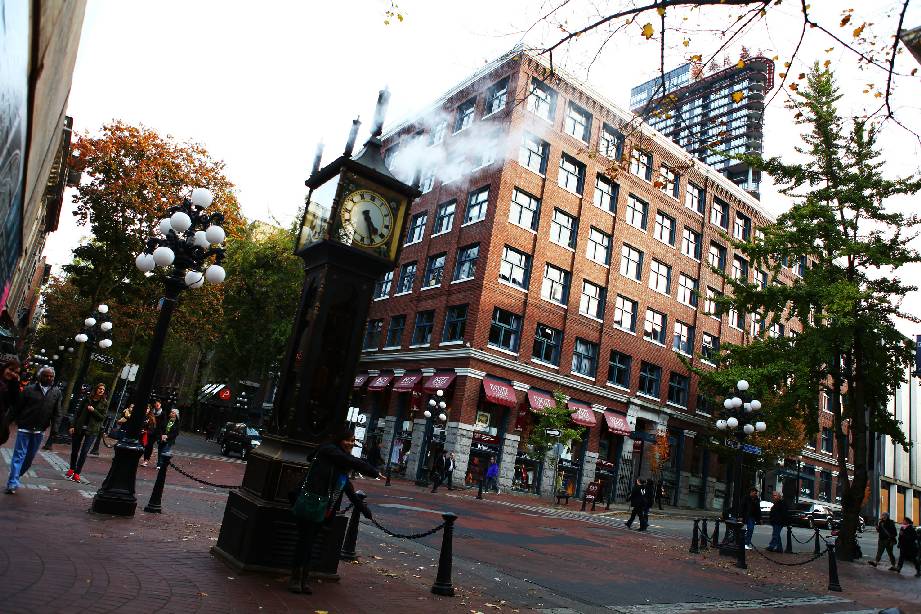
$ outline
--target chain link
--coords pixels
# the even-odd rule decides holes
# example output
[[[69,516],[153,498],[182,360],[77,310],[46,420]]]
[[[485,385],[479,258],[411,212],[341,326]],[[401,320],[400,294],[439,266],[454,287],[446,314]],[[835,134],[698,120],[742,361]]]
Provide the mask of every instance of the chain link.
[[[419,539],[433,535],[445,527],[446,523],[444,522],[430,530],[425,532],[414,534],[401,534],[393,532],[379,524],[374,518],[369,518],[370,522],[379,529],[391,537],[403,539]]]
[[[752,546],[753,550],[768,561],[778,565],[792,567],[806,565],[820,558],[825,555],[828,549],[823,550],[817,555],[813,555],[812,558],[802,561],[791,563],[787,563],[774,560],[763,553],[760,549],[753,545]]]
[[[209,486],[217,488],[228,489],[239,488],[241,485],[225,485],[213,483],[196,477],[185,471],[175,464],[171,462],[168,466],[174,469],[182,475],[196,482]]]
[[[798,543],[804,545],[809,543],[815,539],[816,535],[814,532],[810,537],[810,538],[805,541],[802,541],[798,539],[793,531],[791,529],[791,535],[794,540]]]

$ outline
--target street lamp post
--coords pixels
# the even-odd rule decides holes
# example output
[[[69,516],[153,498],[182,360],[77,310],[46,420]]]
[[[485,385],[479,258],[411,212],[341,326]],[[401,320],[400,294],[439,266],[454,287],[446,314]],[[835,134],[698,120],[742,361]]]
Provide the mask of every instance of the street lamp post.
[[[224,219],[221,213],[205,213],[213,198],[211,192],[204,188],[196,188],[181,204],[168,209],[168,216],[158,223],[159,235],[148,239],[145,251],[137,256],[135,263],[140,272],[148,273],[158,266],[166,268],[172,265],[172,270],[165,282],[165,293],[160,303],[159,316],[145,363],[132,399],[135,409],[125,426],[125,435],[115,447],[112,465],[93,501],[92,511],[124,516],[133,516],[137,503],[135,493],[136,471],[143,448],[139,439],[158,364],[163,350],[171,319],[181,292],[187,288],[199,288],[206,282],[217,284],[224,281],[225,271],[221,265],[225,250],[221,247],[226,233],[220,225]],[[213,256],[214,264],[204,268]]]
[[[85,319],[83,332],[76,335],[74,339],[78,344],[86,344],[75,380],[72,395],[69,406],[69,415],[74,416],[82,395],[82,388],[91,359],[91,349],[95,344],[101,349],[106,349],[112,346],[112,340],[108,336],[113,326],[109,316],[109,306],[101,303],[90,316]]]
[[[438,421],[442,424],[447,423],[447,416],[445,412],[447,408],[447,403],[443,400],[444,390],[439,389],[429,401],[429,407],[423,413],[426,423],[420,448],[419,459],[417,469],[416,484],[422,486],[428,486],[428,479],[425,475],[425,464],[434,430],[435,422],[436,416]]]
[[[738,556],[739,561],[738,566],[745,569],[744,552],[743,525],[741,517],[741,502],[743,451],[742,447],[746,439],[755,432],[763,432],[767,429],[764,421],[754,420],[758,415],[762,406],[760,401],[751,397],[749,390],[749,381],[739,380],[736,385],[736,393],[724,400],[724,417],[716,420],[716,428],[721,431],[727,431],[735,437],[734,482],[732,489],[732,503],[726,523],[727,527],[726,536],[720,547],[721,554]]]

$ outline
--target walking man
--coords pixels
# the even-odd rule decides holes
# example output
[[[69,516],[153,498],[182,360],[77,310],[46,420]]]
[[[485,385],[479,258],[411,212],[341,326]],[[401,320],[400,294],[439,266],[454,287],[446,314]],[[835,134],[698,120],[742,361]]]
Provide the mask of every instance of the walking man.
[[[496,494],[501,494],[498,485],[498,481],[499,469],[496,461],[496,457],[490,457],[490,463],[487,469],[485,477],[485,490],[495,489]]]
[[[437,457],[434,462],[432,469],[433,486],[431,492],[435,493],[440,485],[445,481],[448,455],[448,451],[444,451],[441,456]]]
[[[897,529],[895,524],[888,513],[883,512],[877,525],[878,537],[878,547],[876,557],[874,561],[868,561],[869,565],[876,567],[880,561],[884,551],[887,552],[890,560],[890,571],[896,570],[896,560],[893,553],[893,548],[896,543],[897,537]]]
[[[452,451],[447,458],[445,472],[449,491],[453,490],[453,474],[456,466],[455,457]]]
[[[81,482],[80,474],[84,465],[88,451],[100,434],[102,424],[107,412],[106,388],[104,383],[98,383],[91,395],[80,404],[76,414],[74,424],[69,430],[72,440],[72,448],[69,469],[65,477],[79,483]]]
[[[918,558],[918,537],[915,529],[912,520],[908,518],[903,518],[902,525],[898,536],[899,556],[897,565],[894,571],[900,572],[905,561],[911,562],[915,565],[916,571],[915,577],[921,576],[921,563]]]
[[[745,548],[749,550],[753,548],[751,543],[755,525],[760,524],[761,520],[760,498],[757,489],[752,488],[749,495],[742,504],[742,516],[746,526],[745,543]]]
[[[28,471],[41,444],[44,432],[61,412],[62,400],[61,390],[53,385],[55,373],[52,367],[44,367],[39,372],[37,381],[27,386],[22,392],[9,421],[17,423],[17,437],[10,465],[10,472],[6,490],[6,494],[14,494],[19,486],[21,477]]]
[[[782,529],[786,525],[788,512],[786,503],[780,491],[775,491],[772,496],[774,502],[769,514],[769,518],[772,528],[772,538],[767,550],[774,552],[783,552],[781,536]]]
[[[639,517],[640,526],[639,531],[645,531],[648,525],[648,518],[646,513],[647,505],[647,499],[646,486],[642,480],[637,479],[630,495],[630,501],[632,510],[630,518],[626,523],[627,528],[632,528],[632,524],[635,518]]]
[[[180,430],[179,423],[179,413],[177,409],[172,409],[167,420],[161,430],[160,440],[158,442],[157,470],[163,465],[161,459],[162,455],[170,453],[173,445],[175,442]]]

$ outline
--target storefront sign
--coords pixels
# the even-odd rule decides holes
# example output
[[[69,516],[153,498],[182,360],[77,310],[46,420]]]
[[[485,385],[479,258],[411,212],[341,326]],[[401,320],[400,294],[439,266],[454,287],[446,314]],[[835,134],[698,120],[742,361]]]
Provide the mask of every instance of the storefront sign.
[[[627,421],[626,416],[618,413],[608,411],[604,414],[607,427],[610,432],[615,434],[628,436],[632,434],[632,429]]]
[[[483,381],[483,387],[486,397],[489,402],[509,407],[516,407],[517,401],[514,390],[508,383],[486,377]]]
[[[393,391],[398,392],[408,392],[412,391],[415,385],[421,380],[422,376],[421,374],[412,374],[408,375],[405,375],[396,380],[393,387]]]
[[[368,385],[368,391],[384,391],[393,379],[393,375],[380,375],[371,380],[371,381]]]
[[[434,393],[438,390],[445,390],[452,384],[456,376],[456,373],[438,373],[428,378],[424,385],[424,391],[430,394]]]
[[[354,378],[353,388],[360,388],[366,383],[370,376],[367,374],[359,374]]]
[[[471,439],[475,442],[479,442],[492,445],[499,445],[499,437],[483,432],[474,432]]]

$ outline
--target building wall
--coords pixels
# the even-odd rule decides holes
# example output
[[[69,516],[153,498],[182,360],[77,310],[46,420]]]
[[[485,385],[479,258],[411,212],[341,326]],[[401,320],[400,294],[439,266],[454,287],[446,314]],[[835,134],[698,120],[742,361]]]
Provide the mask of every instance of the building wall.
[[[896,520],[907,517],[919,522],[916,499],[921,499],[921,478],[918,471],[921,452],[917,444],[921,429],[921,417],[918,410],[918,400],[921,393],[921,383],[908,369],[905,374],[907,381],[902,384],[889,402],[889,412],[900,424],[902,433],[910,445],[910,450],[906,451],[889,436],[878,437],[877,468],[879,478],[877,487],[879,491],[876,495],[880,512],[887,511]]]

